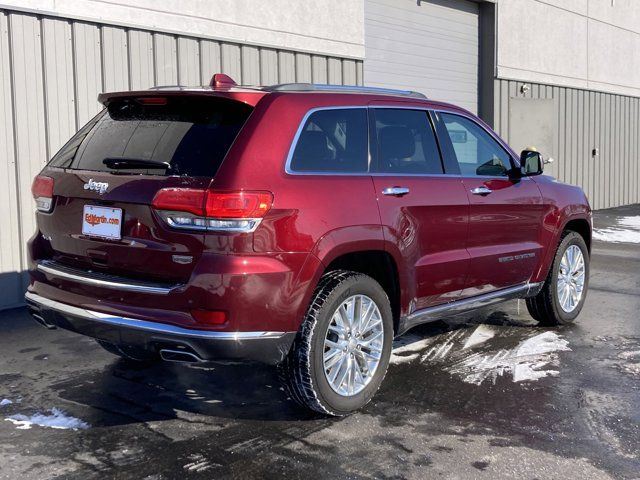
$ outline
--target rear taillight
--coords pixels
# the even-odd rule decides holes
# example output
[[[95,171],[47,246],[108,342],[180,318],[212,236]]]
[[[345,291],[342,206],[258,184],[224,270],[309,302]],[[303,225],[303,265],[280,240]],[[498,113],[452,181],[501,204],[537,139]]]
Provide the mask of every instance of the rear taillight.
[[[258,191],[240,191],[226,192],[198,189],[176,188],[166,188],[158,191],[153,200],[152,204],[166,223],[174,228],[216,231],[241,232],[253,232],[270,208],[273,202],[273,196],[270,192]]]
[[[191,213],[195,215],[202,216],[207,192],[207,190],[182,188],[164,188],[157,192],[152,202],[153,207],[158,210],[174,211]]]
[[[36,203],[37,210],[44,212],[50,212],[53,202],[54,179],[50,177],[39,175],[34,178],[31,191]]]
[[[207,217],[220,218],[262,218],[270,208],[273,200],[272,194],[268,192],[216,192],[212,191],[207,194],[205,208]]]

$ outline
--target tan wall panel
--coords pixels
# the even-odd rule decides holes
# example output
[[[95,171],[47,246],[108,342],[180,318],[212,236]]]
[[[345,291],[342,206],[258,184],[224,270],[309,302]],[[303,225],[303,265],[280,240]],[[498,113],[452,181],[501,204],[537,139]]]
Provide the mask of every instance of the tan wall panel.
[[[116,91],[127,90],[129,86],[128,43],[126,30],[121,28],[106,27],[102,27],[101,30],[103,77],[103,81],[104,89],[108,91]]]
[[[22,285],[21,245],[19,241],[20,235],[20,218],[18,206],[15,150],[14,139],[13,105],[11,83],[9,28],[8,16],[0,11],[0,61],[3,68],[0,68],[0,127],[0,218],[4,219],[0,233],[0,308],[16,306],[22,301],[21,295]]]
[[[129,78],[130,88],[134,90],[145,89],[152,87],[155,83],[154,78],[154,56],[153,37],[151,33],[143,31],[133,30],[128,30],[128,37]],[[175,68],[169,71],[174,72]]]
[[[47,131],[48,153],[49,157],[53,156],[67,141],[72,134],[77,130],[75,115],[75,101],[73,63],[73,51],[71,25],[67,21],[52,19],[42,19],[43,43],[43,55],[45,98]]]
[[[101,46],[102,48],[100,30],[97,25],[82,23],[73,23],[73,30],[74,60],[76,93],[76,113],[78,126],[82,126],[90,119],[96,115],[101,108],[97,100],[97,95],[104,90],[102,85]]]
[[[180,37],[178,40],[178,83],[181,85],[188,85],[192,86],[200,84],[200,54],[198,40],[191,38]]]
[[[12,50],[11,59],[13,83],[14,132],[17,172],[18,209],[21,213],[20,224],[21,247],[23,251],[22,267],[25,268],[26,248],[25,241],[35,232],[35,206],[30,191],[30,185],[34,176],[39,172],[47,160],[44,90],[43,86],[42,47],[40,21],[34,16],[10,14],[9,19],[9,30]]]
[[[201,78],[201,84],[206,85],[210,83],[213,74],[221,71],[221,51],[219,42],[207,40],[201,40],[200,43]]]
[[[157,33],[153,35],[154,44],[154,57],[155,85],[161,86],[166,85],[178,85],[177,55],[177,44],[176,39],[173,35],[161,34]]]

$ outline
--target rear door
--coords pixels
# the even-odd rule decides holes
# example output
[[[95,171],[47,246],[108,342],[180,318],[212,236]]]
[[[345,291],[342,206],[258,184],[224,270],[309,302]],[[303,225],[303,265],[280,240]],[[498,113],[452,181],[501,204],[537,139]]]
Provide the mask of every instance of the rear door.
[[[174,230],[159,218],[151,206],[155,194],[162,188],[207,188],[233,141],[253,109],[246,104],[225,99],[184,95],[117,99],[74,136],[52,160],[42,174],[54,178],[54,204],[52,213],[38,215],[39,229],[51,245],[50,260],[72,267],[148,280],[186,282],[203,248],[204,235],[200,232]]]
[[[539,232],[543,210],[541,193],[534,181],[529,178],[510,177],[509,172],[515,163],[510,154],[490,132],[469,116],[454,113],[435,112],[434,117],[444,154],[449,158],[448,164],[453,173],[459,171],[462,177],[462,183],[470,204],[469,231],[467,246],[471,259],[468,280],[463,296],[471,296],[527,282],[531,277],[542,253],[542,246],[539,241]]]
[[[406,283],[409,287],[412,311],[456,299],[461,293],[465,283],[469,262],[469,257],[466,248],[469,202],[459,176],[455,175],[445,175],[438,147],[430,119],[426,110],[406,108],[385,108],[372,106],[370,110],[372,161],[371,169],[379,204],[379,208],[385,237],[393,242],[404,265],[399,269],[407,276]]]

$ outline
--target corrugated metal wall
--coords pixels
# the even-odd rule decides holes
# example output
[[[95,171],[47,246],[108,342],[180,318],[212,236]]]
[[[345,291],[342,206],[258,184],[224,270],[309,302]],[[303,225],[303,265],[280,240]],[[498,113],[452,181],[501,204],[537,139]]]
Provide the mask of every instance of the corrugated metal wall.
[[[228,73],[240,84],[269,84],[300,81],[305,82],[344,84],[362,84],[362,62],[351,59],[343,59],[290,51],[220,42],[214,40],[124,28],[0,10],[0,309],[21,304],[25,278],[25,243],[35,230],[34,205],[29,191],[32,178],[69,137],[101,108],[95,99],[101,91],[143,89],[156,85],[190,85],[207,84],[214,72]]]
[[[562,87],[528,83],[530,89],[524,94],[519,91],[523,82],[495,79],[494,126],[499,134],[509,142],[509,100],[515,98],[553,99],[557,118],[557,127],[553,155],[556,160],[550,173],[565,182],[582,186],[595,210],[640,202],[640,98]],[[599,155],[593,158],[591,152],[594,147],[599,148]]]
[[[410,0],[365,0],[365,42],[366,60],[364,64],[366,85],[414,90],[421,92],[433,99],[451,102],[475,112],[478,108],[479,42],[479,4],[465,0],[441,0],[425,2]]]

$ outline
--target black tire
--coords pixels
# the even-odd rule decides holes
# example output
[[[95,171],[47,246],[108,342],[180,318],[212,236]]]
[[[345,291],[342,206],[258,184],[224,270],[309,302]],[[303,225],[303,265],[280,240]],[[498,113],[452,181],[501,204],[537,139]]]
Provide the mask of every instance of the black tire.
[[[157,354],[143,349],[125,345],[117,345],[109,343],[105,341],[96,339],[96,342],[107,351],[112,354],[120,357],[129,362],[140,364],[150,364],[158,362],[160,358]]]
[[[536,296],[526,299],[526,304],[529,312],[534,319],[538,321],[541,326],[551,326],[566,325],[574,322],[583,307],[588,292],[589,276],[589,252],[583,237],[578,233],[571,231],[565,231],[562,237],[554,258],[552,266],[545,282],[541,290]],[[565,252],[572,245],[578,246],[583,254],[585,267],[585,277],[582,295],[575,309],[570,312],[566,312],[561,307],[556,288],[557,284],[560,267],[560,263]]]
[[[383,288],[372,277],[356,272],[339,270],[327,273],[321,279],[314,293],[312,301],[289,354],[279,368],[281,379],[290,397],[303,406],[321,413],[334,416],[342,416],[347,415],[367,404],[378,389],[386,373],[391,352],[393,337],[393,318],[389,300]],[[346,298],[359,294],[366,295],[375,302],[381,314],[383,329],[383,343],[380,362],[369,382],[360,393],[350,396],[343,396],[334,391],[326,378],[323,361],[325,336],[333,314]]]

